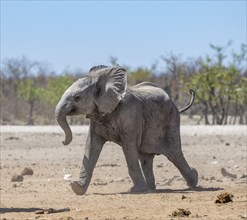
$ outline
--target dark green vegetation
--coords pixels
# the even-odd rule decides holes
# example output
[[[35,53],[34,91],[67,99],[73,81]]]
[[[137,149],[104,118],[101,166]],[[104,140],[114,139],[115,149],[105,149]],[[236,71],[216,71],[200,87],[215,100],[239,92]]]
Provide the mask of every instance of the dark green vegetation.
[[[247,46],[242,44],[239,52],[233,52],[227,57],[228,52],[232,43],[230,41],[226,46],[222,47],[213,45],[209,45],[214,52],[215,55],[184,60],[180,55],[171,54],[161,58],[160,62],[164,67],[158,70],[157,65],[152,65],[150,68],[141,66],[135,69],[125,66],[128,72],[128,82],[130,86],[145,81],[149,81],[155,83],[167,92],[178,107],[183,106],[188,102],[190,96],[188,92],[190,88],[196,90],[196,98],[194,106],[188,111],[189,117],[195,115],[200,115],[205,124],[247,124],[247,65],[246,61],[247,51]],[[0,92],[1,110],[1,124],[54,124],[54,109],[61,96],[68,87],[77,79],[83,76],[87,72],[73,71],[69,71],[59,74],[50,71],[43,63],[31,61],[27,57],[6,59],[2,64],[1,71],[1,88]],[[80,124],[87,123],[87,120],[83,117],[76,118],[71,117],[70,122]],[[117,63],[117,58],[111,57],[109,62],[113,65]]]

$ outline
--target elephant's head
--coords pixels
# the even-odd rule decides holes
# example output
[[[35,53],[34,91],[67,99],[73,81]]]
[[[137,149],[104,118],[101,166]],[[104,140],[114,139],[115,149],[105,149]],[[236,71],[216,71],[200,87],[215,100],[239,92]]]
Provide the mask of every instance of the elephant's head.
[[[104,66],[96,66],[91,68],[88,74],[84,77],[78,80],[69,87],[64,93],[56,107],[55,114],[58,123],[61,127],[65,133],[65,139],[62,144],[67,145],[72,141],[72,133],[65,116],[84,114],[89,116],[95,113],[98,113],[104,116],[105,115],[111,113],[117,106],[122,98],[124,97],[127,85],[127,77],[126,70],[119,66],[110,67]]]

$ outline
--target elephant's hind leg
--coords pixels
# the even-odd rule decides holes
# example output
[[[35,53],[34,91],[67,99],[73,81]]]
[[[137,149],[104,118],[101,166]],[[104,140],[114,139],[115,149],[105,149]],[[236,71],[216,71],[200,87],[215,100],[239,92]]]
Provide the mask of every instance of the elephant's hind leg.
[[[186,181],[188,186],[195,188],[198,182],[198,175],[197,170],[189,166],[182,153],[182,152],[180,153],[176,153],[176,155],[170,155],[166,157],[179,169],[179,170],[182,175]]]
[[[139,159],[141,163],[142,170],[145,177],[146,182],[148,189],[153,190],[155,190],[156,186],[155,185],[155,180],[153,172],[153,162],[154,154],[139,153]]]
[[[164,154],[179,170],[182,175],[186,181],[188,186],[192,187],[196,187],[196,186],[198,182],[198,175],[197,170],[189,166],[182,152],[181,145],[180,133],[179,126],[178,128],[170,129],[167,130],[166,143],[165,142],[166,145]]]

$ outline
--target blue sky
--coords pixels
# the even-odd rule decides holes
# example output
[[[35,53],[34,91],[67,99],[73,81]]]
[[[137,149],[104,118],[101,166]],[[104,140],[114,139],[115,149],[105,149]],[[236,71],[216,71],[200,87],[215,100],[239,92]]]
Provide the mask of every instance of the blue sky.
[[[240,44],[246,43],[246,16],[247,1],[131,1],[20,1],[11,1],[1,0],[1,64],[4,59],[9,58],[25,56],[32,60],[47,62],[51,70],[59,73],[67,69],[71,70],[80,69],[86,72],[92,65],[103,64],[110,65],[110,56],[117,57],[120,65],[128,65],[133,68],[140,66],[150,67],[156,60],[162,68],[161,56],[165,56],[171,53],[181,54],[184,59],[197,57],[213,53],[209,47],[210,43],[222,46],[226,45],[229,40],[233,41],[232,49],[239,52]]]

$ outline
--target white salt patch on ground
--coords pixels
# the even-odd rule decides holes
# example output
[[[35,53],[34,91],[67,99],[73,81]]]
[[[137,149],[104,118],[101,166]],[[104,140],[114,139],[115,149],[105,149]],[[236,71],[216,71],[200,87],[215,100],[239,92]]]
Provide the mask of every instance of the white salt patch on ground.
[[[181,128],[181,135],[193,136],[198,135],[232,135],[236,134],[241,135],[247,135],[247,126],[243,125],[226,125],[222,126],[218,125],[186,125],[182,125]],[[62,129],[58,126],[53,125],[45,126],[21,126],[5,125],[0,128],[1,133],[63,133]],[[71,126],[72,133],[75,134],[85,134],[88,132],[89,126],[87,125],[83,125],[79,126],[77,125],[75,126]]]

